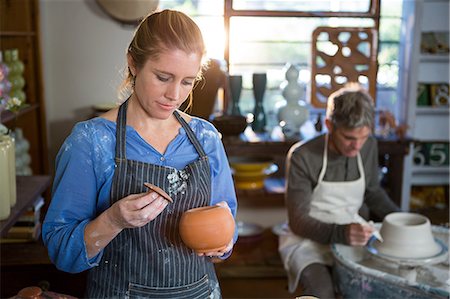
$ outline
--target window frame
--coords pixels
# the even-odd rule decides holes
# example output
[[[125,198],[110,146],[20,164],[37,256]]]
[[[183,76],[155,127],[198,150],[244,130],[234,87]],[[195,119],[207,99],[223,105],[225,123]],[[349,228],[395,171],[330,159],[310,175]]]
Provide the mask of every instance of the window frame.
[[[380,15],[380,6],[381,0],[369,0],[370,2],[368,11],[364,12],[340,12],[320,11],[308,12],[302,11],[266,10],[237,10],[233,9],[233,0],[224,0],[224,26],[226,39],[224,53],[224,58],[229,70],[230,52],[230,19],[237,16],[246,17],[287,17],[306,18],[304,17],[313,18],[327,18],[334,17],[341,18],[346,17],[371,19],[375,22],[373,28],[375,28],[379,37]]]

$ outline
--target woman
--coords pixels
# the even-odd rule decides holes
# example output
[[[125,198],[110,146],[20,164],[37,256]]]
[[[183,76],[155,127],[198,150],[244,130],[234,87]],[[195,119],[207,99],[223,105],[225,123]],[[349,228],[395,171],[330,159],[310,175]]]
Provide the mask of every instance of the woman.
[[[230,242],[225,250],[198,255],[183,245],[178,232],[178,225],[182,213],[191,208],[216,204],[227,205],[235,216],[237,206],[233,182],[224,149],[216,129],[208,122],[176,110],[186,100],[201,72],[205,49],[200,30],[190,18],[181,12],[165,10],[150,15],[141,22],[127,51],[128,75],[125,83],[131,90],[131,95],[123,104],[99,117],[77,124],[58,154],[52,201],[43,226],[43,238],[52,261],[62,270],[74,273],[90,269],[86,297],[91,298],[119,297],[190,298],[220,297],[220,291],[211,258],[215,256],[223,258],[229,256],[237,235]],[[146,181],[158,186],[171,196],[173,203],[169,203],[156,192],[147,192]]]

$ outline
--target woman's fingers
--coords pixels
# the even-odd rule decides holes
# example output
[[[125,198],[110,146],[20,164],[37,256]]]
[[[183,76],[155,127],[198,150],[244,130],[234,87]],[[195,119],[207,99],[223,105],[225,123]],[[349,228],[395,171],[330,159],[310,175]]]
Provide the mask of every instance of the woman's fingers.
[[[202,253],[198,253],[199,256],[206,256],[213,257],[218,256],[218,257],[222,256],[226,253],[230,251],[233,247],[233,240],[232,238],[225,248],[218,251]]]
[[[164,209],[169,202],[156,192],[146,192],[148,193],[133,194],[126,197],[114,204],[111,208],[114,212],[114,222],[118,224],[123,228],[140,227],[146,224],[157,217]]]
[[[153,201],[139,211],[145,221],[150,221],[154,219],[165,209],[169,202],[163,197],[158,195]]]

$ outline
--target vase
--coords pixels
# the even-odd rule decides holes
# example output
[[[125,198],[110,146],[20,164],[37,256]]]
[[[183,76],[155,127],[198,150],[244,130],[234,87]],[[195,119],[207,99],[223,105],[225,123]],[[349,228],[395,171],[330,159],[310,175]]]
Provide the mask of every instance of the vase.
[[[2,99],[8,100],[7,99],[12,86],[11,82],[8,80],[9,72],[9,68],[5,62],[3,60],[3,52],[0,51],[0,100]],[[0,105],[4,104],[0,101]],[[0,113],[1,111],[1,106],[0,108]]]
[[[266,89],[267,77],[266,73],[254,73],[253,76],[253,89],[255,100],[255,105],[253,114],[254,118],[252,124],[252,128],[254,132],[264,132],[266,124],[266,117],[263,105],[264,94]]]
[[[0,136],[0,140],[2,147],[6,152],[7,158],[7,163],[8,175],[6,176],[7,180],[6,180],[9,184],[9,189],[8,187],[9,192],[10,206],[13,207],[16,203],[17,194],[16,193],[16,180],[15,157],[15,139],[13,134],[8,135],[4,135]]]
[[[184,212],[180,220],[179,229],[180,235],[185,245],[198,253],[205,253],[219,251],[225,249],[230,241],[231,241],[235,230],[235,221],[228,207],[215,205],[213,206],[208,206],[191,209]]]
[[[9,69],[8,81],[12,84],[9,93],[9,97],[13,98],[13,97],[17,98],[22,102],[24,102],[26,98],[26,95],[23,89],[25,85],[25,81],[23,75],[24,70],[24,66],[23,62],[19,58],[19,54],[18,49],[13,49],[5,51],[5,62]]]
[[[11,144],[9,143],[6,135],[2,135],[4,136],[0,136],[0,177],[3,177],[0,181],[0,220],[3,220],[9,217],[11,209],[12,203],[13,192],[12,188],[11,173],[11,168],[13,167],[11,159]],[[14,177],[14,188],[15,186],[15,175]]]
[[[31,157],[29,153],[30,145],[29,141],[24,137],[23,132],[21,128],[17,128],[10,134],[15,140],[15,147],[16,175],[32,175],[31,164]]]
[[[2,191],[0,194],[0,220],[4,220],[8,218],[10,214],[11,209],[10,202],[10,188],[9,190],[10,185],[9,180],[2,179],[0,182],[0,187]],[[6,148],[5,149],[3,145],[0,141],[0,176],[3,178],[7,178],[9,174],[8,163],[8,156]]]
[[[241,115],[239,104],[242,88],[242,76],[240,75],[230,75],[229,78],[229,86],[231,99],[228,114],[233,115]]]
[[[293,64],[288,64],[286,73],[285,75],[286,81],[282,83],[281,87],[283,96],[286,100],[286,105],[280,108],[278,112],[278,119],[282,127],[283,134],[290,139],[300,139],[300,127],[309,119],[309,112],[304,102],[305,93],[304,88],[298,83],[299,71]]]

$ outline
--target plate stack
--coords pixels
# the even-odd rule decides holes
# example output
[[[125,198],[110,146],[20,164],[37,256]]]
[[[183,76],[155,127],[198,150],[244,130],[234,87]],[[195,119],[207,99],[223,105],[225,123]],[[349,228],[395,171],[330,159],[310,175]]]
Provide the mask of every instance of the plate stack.
[[[270,175],[277,171],[278,169],[277,165],[273,162],[271,158],[245,157],[232,157],[228,160],[232,169],[235,185],[237,189],[246,190],[262,189],[264,186],[264,180]]]

